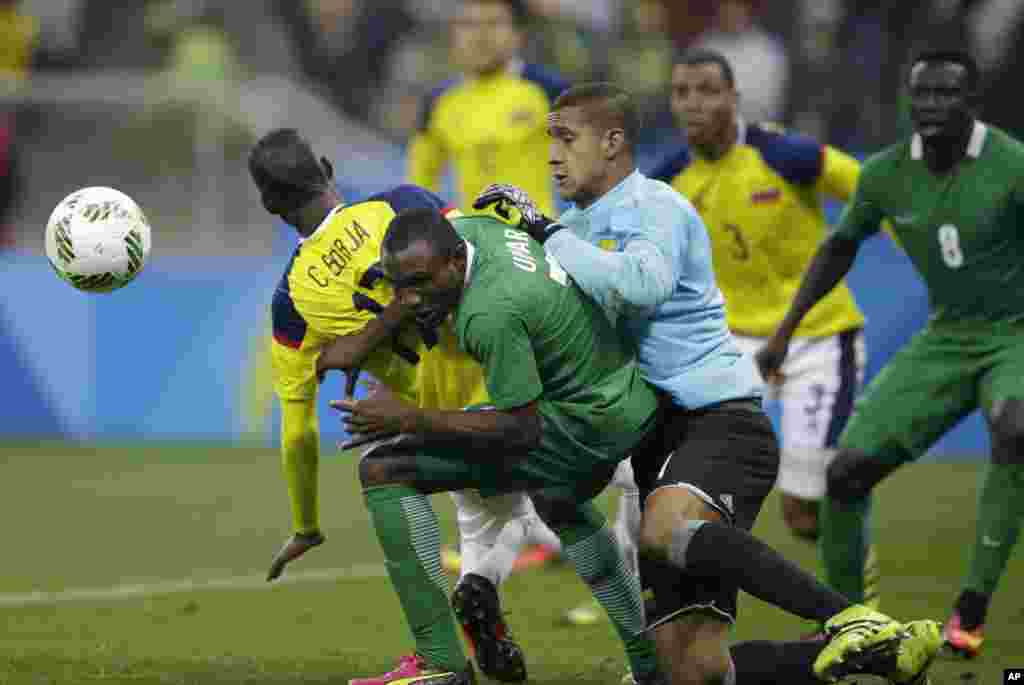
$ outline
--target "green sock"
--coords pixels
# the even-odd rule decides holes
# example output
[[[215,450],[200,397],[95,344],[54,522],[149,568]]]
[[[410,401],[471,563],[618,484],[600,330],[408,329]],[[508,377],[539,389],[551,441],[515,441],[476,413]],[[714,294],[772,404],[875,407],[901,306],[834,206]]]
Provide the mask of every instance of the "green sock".
[[[416,650],[432,667],[458,670],[465,667],[466,659],[457,635],[448,600],[448,583],[440,564],[440,534],[437,520],[428,498],[414,489],[403,486],[380,486],[365,490],[364,495],[385,560],[389,576],[398,596],[416,644]]]
[[[989,464],[984,474],[982,486],[979,491],[976,538],[969,554],[968,573],[964,589],[991,595],[995,590],[1018,538],[1024,513],[1024,465],[1014,464]]]
[[[827,496],[822,500],[819,515],[819,535],[818,548],[825,583],[854,603],[865,602],[865,567],[870,546],[870,496],[858,500],[841,502]]]
[[[633,673],[642,676],[654,671],[657,666],[654,641],[643,633],[644,621],[639,579],[635,574],[628,571],[626,562],[603,518],[590,501],[581,506],[585,523],[555,530],[562,542],[565,555],[571,560],[579,576],[583,579],[606,612],[623,642]]]

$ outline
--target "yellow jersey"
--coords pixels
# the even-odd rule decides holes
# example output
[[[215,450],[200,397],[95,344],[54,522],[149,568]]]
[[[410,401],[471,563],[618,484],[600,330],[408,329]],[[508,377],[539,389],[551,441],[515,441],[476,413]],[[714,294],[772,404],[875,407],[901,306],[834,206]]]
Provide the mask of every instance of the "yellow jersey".
[[[451,217],[460,214],[431,192],[407,184],[355,204],[337,206],[317,229],[298,245],[273,295],[271,352],[274,389],[282,404],[282,458],[291,496],[294,530],[306,533],[319,528],[317,495],[318,441],[316,362],[322,348],[336,337],[357,333],[393,298],[392,290],[379,266],[380,247],[391,218],[404,209],[431,207]],[[407,401],[424,408],[454,410],[488,401],[482,368],[460,349],[452,327],[440,326],[435,340],[425,341],[416,330],[403,332],[393,345],[374,351],[362,368]]]
[[[668,183],[691,201],[706,223],[711,241],[716,279],[726,301],[727,319],[730,329],[741,335],[764,337],[771,334],[784,317],[818,245],[825,239],[828,228],[823,208],[822,194],[844,202],[852,196],[859,173],[859,162],[831,146],[823,146],[808,137],[784,133],[766,125],[741,125],[738,141],[720,160],[704,159],[685,146],[669,157],[650,176]],[[864,326],[864,318],[844,280],[809,312],[795,334],[801,337],[824,337]]]
[[[437,192],[449,161],[455,173],[460,205],[467,207],[484,188],[493,183],[509,183],[524,189],[544,212],[550,215],[554,212],[554,197],[548,159],[549,142],[546,131],[546,120],[552,101],[569,83],[537,66],[515,62],[505,70],[483,78],[460,77],[446,82],[432,91],[422,103],[417,129],[410,142],[407,161],[409,182]]]

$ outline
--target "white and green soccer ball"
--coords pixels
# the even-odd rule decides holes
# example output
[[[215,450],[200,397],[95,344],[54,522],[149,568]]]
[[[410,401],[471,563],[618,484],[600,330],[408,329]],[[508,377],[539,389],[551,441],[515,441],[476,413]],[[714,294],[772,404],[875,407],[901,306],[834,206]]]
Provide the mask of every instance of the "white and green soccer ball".
[[[129,196],[115,189],[106,187],[88,187],[73,192],[61,201],[50,215],[45,231],[45,249],[50,264],[60,277],[78,289],[90,292],[109,292],[120,288],[134,279],[147,261],[151,247],[151,228],[143,212]]]

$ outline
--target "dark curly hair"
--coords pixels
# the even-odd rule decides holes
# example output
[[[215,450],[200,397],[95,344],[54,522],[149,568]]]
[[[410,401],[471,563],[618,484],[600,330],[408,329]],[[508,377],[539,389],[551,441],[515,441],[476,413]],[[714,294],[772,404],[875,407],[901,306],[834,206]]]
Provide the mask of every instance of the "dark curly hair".
[[[294,129],[283,128],[271,131],[261,138],[250,153],[248,163],[250,173],[261,194],[262,204],[269,213],[283,215],[303,207],[319,194],[327,190],[332,184],[333,170],[329,161],[322,157],[318,160],[307,141]]]

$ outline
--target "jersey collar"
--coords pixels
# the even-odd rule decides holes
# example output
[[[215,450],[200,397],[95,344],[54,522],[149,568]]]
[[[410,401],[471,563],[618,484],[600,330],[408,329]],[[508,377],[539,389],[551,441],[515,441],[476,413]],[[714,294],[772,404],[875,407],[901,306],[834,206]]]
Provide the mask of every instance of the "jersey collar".
[[[505,75],[521,76],[525,69],[526,65],[525,61],[520,58],[512,58],[506,64],[504,68],[499,70],[490,78]],[[463,72],[461,78],[465,81],[481,81],[480,77],[472,75],[468,72]]]
[[[737,130],[737,139],[734,145],[743,145],[746,143],[747,131],[747,124],[744,118],[738,116],[736,120]]]
[[[583,215],[588,217],[592,220],[594,216],[600,214],[605,211],[605,208],[611,209],[617,205],[623,195],[627,194],[634,180],[642,175],[637,167],[632,171],[617,184],[585,209],[580,209],[574,205],[573,207]]]
[[[343,202],[334,207],[309,236],[305,237],[299,236],[299,242],[300,244],[316,236],[332,218],[335,214],[345,206]]]
[[[719,158],[715,161],[717,162],[726,157],[737,147],[745,145],[748,131],[748,125],[745,119],[741,116],[737,116],[735,121],[737,128],[737,136],[735,141],[731,147]],[[690,148],[692,153],[699,156],[695,148]]]
[[[470,282],[475,256],[475,248],[472,243],[465,239],[466,249],[466,263],[467,261],[466,271],[464,279],[464,286],[468,286]]]
[[[977,158],[981,155],[988,132],[988,127],[982,122],[975,120],[969,141],[967,147],[967,155],[973,158]],[[920,134],[914,133],[911,140],[911,147],[910,151],[911,159],[916,160],[922,159],[923,155],[923,141]]]

